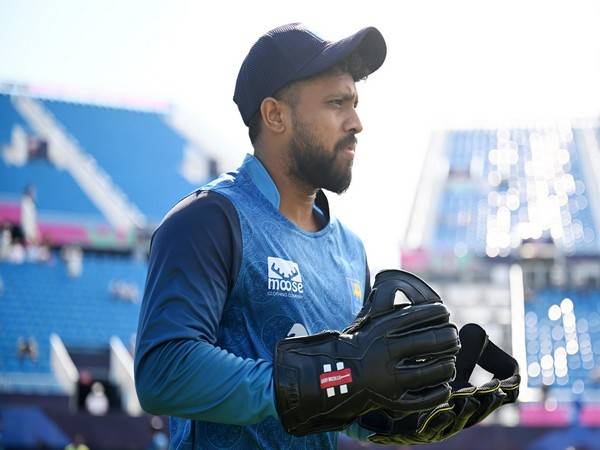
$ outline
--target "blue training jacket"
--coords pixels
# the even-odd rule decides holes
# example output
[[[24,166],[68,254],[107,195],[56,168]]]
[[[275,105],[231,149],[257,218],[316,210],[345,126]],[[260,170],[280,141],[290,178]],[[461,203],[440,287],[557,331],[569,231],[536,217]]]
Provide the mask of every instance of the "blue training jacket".
[[[301,230],[279,212],[279,193],[269,174],[257,158],[249,154],[238,171],[224,175],[183,200],[170,211],[155,232],[152,240],[147,281],[139,321],[135,360],[136,389],[143,408],[150,413],[170,416],[171,449],[261,448],[265,449],[298,448],[336,449],[338,433],[325,433],[296,437],[284,432],[276,412],[272,368],[275,345],[282,338],[316,333],[328,329],[343,329],[353,320],[370,288],[366,258],[362,242],[337,220],[330,217],[327,201],[322,191],[318,194],[315,209],[322,221],[324,228],[314,233]],[[354,424],[346,433],[363,439],[367,433]]]

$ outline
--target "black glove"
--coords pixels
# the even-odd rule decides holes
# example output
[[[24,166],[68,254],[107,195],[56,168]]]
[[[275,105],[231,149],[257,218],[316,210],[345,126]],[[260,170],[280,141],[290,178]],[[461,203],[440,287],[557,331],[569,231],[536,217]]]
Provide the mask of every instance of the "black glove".
[[[359,416],[375,409],[382,409],[397,416],[431,408],[447,401],[450,394],[449,381],[454,378],[456,355],[460,347],[457,327],[449,322],[449,313],[439,297],[427,284],[413,274],[397,270],[387,270],[377,274],[372,291],[353,323],[341,333],[337,331],[325,331],[315,335],[282,339],[277,345],[274,360],[274,378],[276,393],[276,406],[284,428],[290,433],[297,435],[344,429]]]
[[[481,421],[502,405],[515,402],[518,396],[520,379],[516,360],[493,344],[479,325],[469,324],[460,329],[461,348],[458,354],[456,363],[457,375],[455,380],[451,382],[452,392],[448,402],[439,405],[429,411],[417,413],[399,418],[393,418],[381,411],[369,413],[359,419],[359,424],[376,433],[368,438],[371,442],[383,444],[414,444],[439,442]],[[494,379],[480,386],[473,386],[468,382],[476,364],[493,374]]]

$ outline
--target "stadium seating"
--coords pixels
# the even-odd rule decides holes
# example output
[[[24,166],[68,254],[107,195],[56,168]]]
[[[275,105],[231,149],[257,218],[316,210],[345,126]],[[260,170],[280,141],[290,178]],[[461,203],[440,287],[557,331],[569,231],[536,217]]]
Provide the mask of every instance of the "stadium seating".
[[[101,220],[101,214],[95,206],[83,192],[69,173],[56,167],[46,160],[33,160],[20,167],[8,165],[0,155],[0,194],[16,202],[28,184],[34,185],[36,189],[38,210],[42,213],[49,212],[65,215],[76,215],[78,219],[87,218],[94,220]],[[0,147],[10,144],[13,127],[17,125],[23,128],[27,133],[32,134],[27,124],[14,108],[8,95],[0,95]]]
[[[527,367],[530,387],[540,387],[545,384],[554,388],[563,388],[571,390],[575,394],[581,394],[590,388],[597,389],[600,385],[600,375],[596,368],[596,361],[600,360],[600,292],[593,290],[586,291],[572,290],[544,289],[533,294],[525,303],[525,328]]]
[[[179,167],[182,161],[186,141],[169,127],[161,114],[53,101],[44,101],[44,105],[78,142],[83,149],[95,158],[98,164],[109,174],[113,181],[142,212],[153,222],[158,222],[164,215],[178,200],[198,186],[184,179],[179,173]]]
[[[22,265],[0,264],[0,276],[3,282],[3,288],[0,297],[0,374],[18,384],[19,380],[10,374],[50,374],[49,359],[49,335],[56,332],[62,339],[67,347],[88,348],[92,349],[107,347],[111,336],[118,336],[127,346],[137,327],[137,319],[146,273],[146,265],[122,257],[85,255],[82,276],[75,278],[68,277],[64,263],[55,258],[53,265],[27,263]],[[39,355],[36,363],[26,360],[21,365],[16,357],[17,342],[20,336],[34,337],[38,345]],[[140,298],[133,302],[115,298],[109,291],[111,283],[118,280],[127,282],[136,286]]]
[[[600,250],[600,243],[585,183],[596,181],[584,179],[580,152],[586,151],[575,133],[558,146],[565,147],[566,152],[551,154],[555,149],[555,130],[514,129],[509,131],[484,130],[448,131],[446,138],[445,156],[448,162],[448,177],[444,183],[438,205],[436,225],[432,236],[431,247],[437,250],[463,248],[477,255],[507,256],[522,239],[553,239],[564,254],[597,254]],[[560,217],[551,234],[549,225],[541,222],[547,218],[533,217],[540,195],[545,202],[541,208],[543,214],[558,212]],[[490,228],[490,224],[500,223],[502,214],[508,225],[498,233]],[[529,231],[520,231],[530,224],[534,224]]]

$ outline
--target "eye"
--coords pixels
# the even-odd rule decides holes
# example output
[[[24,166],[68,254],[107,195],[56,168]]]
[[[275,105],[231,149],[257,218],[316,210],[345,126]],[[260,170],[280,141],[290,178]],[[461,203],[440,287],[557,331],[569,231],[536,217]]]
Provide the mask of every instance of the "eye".
[[[330,100],[329,103],[337,107],[341,107],[343,104],[343,100],[341,99],[332,99],[334,100]]]

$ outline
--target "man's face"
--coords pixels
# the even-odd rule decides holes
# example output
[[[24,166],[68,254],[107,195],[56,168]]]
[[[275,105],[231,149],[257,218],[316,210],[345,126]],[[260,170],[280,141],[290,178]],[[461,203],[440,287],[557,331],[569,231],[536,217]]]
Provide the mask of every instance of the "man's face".
[[[315,188],[323,188],[339,194],[345,191],[350,185],[352,174],[352,167],[356,143],[355,135],[363,129],[355,109],[358,102],[358,98],[354,81],[349,74],[341,73],[321,76],[298,84],[297,99],[292,115],[292,132],[290,143],[289,174],[294,178]]]

